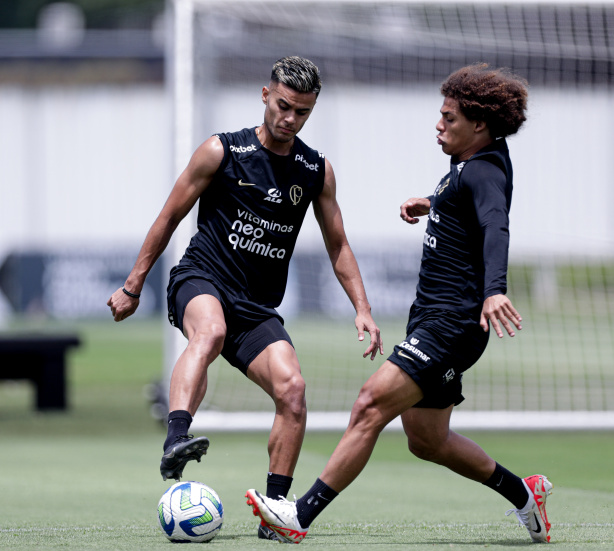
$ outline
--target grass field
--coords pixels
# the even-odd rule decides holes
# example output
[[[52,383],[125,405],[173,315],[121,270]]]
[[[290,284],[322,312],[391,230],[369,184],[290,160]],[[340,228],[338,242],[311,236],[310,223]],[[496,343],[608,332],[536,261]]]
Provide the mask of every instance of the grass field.
[[[71,355],[70,412],[41,415],[32,410],[33,393],[27,384],[0,383],[0,549],[170,549],[172,545],[160,534],[156,518],[156,503],[170,483],[161,481],[158,468],[164,431],[149,415],[143,385],[159,377],[162,351],[160,321],[134,321],[128,324],[85,323],[78,327],[85,344]],[[492,491],[409,456],[401,433],[384,432],[366,471],[315,522],[302,546],[337,550],[352,549],[516,549],[531,546],[526,530],[515,525],[514,517],[503,516],[509,504]],[[547,508],[552,524],[552,545],[559,550],[614,549],[614,433],[501,433],[477,432],[470,435],[505,466],[524,476],[540,471],[549,476],[556,487]],[[266,433],[230,434],[210,432],[211,448],[202,463],[186,466],[186,479],[202,480],[219,492],[225,507],[225,523],[221,534],[208,545],[215,549],[264,549],[276,544],[255,539],[256,522],[243,498],[246,488],[264,489],[267,468]],[[308,433],[291,491],[301,494],[319,473],[340,437],[340,433]]]

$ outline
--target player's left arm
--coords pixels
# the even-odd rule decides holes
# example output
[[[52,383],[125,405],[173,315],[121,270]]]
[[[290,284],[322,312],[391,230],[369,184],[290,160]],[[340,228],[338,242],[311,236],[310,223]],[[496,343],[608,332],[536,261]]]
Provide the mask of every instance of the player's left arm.
[[[521,315],[517,312],[509,298],[503,294],[497,294],[487,297],[484,301],[480,320],[480,324],[484,331],[488,331],[488,323],[490,322],[498,337],[502,338],[504,335],[499,323],[500,322],[511,337],[515,337],[515,332],[512,323],[519,330],[523,329],[521,323],[522,319]]]
[[[316,218],[320,226],[327,251],[335,274],[352,303],[356,311],[355,323],[360,341],[364,340],[364,331],[368,332],[370,336],[370,344],[362,356],[374,360],[378,350],[383,355],[383,342],[380,334],[380,330],[371,316],[371,308],[367,298],[359,268],[345,232],[340,208],[336,198],[336,179],[331,164],[325,158],[325,178],[322,192],[313,204]]]
[[[483,252],[485,274],[484,275],[484,300],[480,320],[481,327],[487,332],[490,323],[499,338],[503,337],[502,326],[511,337],[515,337],[515,329],[522,330],[521,317],[506,294],[509,239],[509,228],[508,205],[506,195],[506,177],[501,169],[486,160],[476,160],[465,167],[466,172],[463,176],[470,187],[478,221],[482,230],[484,239]]]

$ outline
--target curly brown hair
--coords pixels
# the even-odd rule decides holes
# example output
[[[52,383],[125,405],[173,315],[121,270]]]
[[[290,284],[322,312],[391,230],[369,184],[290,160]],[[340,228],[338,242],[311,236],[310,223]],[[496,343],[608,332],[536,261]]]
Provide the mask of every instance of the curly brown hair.
[[[525,112],[527,108],[528,92],[528,84],[526,80],[512,73],[509,69],[503,68],[492,69],[485,63],[477,63],[462,68],[451,74],[442,84],[440,89],[442,96],[457,100],[461,111],[469,120],[485,122],[493,138],[505,137],[516,133],[526,119]]]

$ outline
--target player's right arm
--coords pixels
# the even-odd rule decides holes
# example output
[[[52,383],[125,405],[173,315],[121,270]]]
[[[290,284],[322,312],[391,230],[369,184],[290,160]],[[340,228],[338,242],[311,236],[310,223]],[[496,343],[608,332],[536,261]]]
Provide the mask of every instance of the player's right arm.
[[[200,196],[210,184],[224,157],[223,145],[217,136],[213,136],[197,148],[185,169],[178,178],[164,206],[148,232],[133,268],[125,282],[124,288],[134,294],[140,294],[147,276],[155,263],[164,251],[178,225],[193,207]],[[129,296],[120,288],[112,295],[107,303],[111,310],[115,321],[121,321],[135,312],[140,300]]]
[[[403,220],[410,224],[415,224],[419,222],[418,217],[429,213],[431,203],[428,197],[422,198],[410,198],[401,205],[400,210],[401,210],[400,215]]]
[[[515,337],[515,328],[522,330],[522,318],[506,295],[507,287],[508,254],[509,242],[509,206],[506,196],[507,179],[501,168],[488,161],[478,159],[467,165],[463,171],[463,182],[470,192],[477,219],[483,234],[484,284],[484,300],[480,320],[480,324],[484,331],[488,331],[489,323],[499,338],[504,336],[501,325],[511,337]]]

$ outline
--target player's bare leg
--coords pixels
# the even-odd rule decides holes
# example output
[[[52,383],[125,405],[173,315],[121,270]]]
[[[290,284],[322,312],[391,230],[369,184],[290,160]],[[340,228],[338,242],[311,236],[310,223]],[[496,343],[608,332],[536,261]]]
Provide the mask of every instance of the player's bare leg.
[[[186,307],[183,324],[184,332],[188,339],[188,345],[176,363],[171,379],[169,403],[169,433],[164,445],[164,454],[162,458],[160,469],[163,479],[172,478],[179,479],[187,462],[194,459],[199,461],[206,452],[210,443],[206,437],[194,438],[187,434],[187,429],[205,395],[207,386],[207,370],[212,361],[218,356],[222,349],[226,332],[226,327],[222,307],[217,299],[209,295],[199,295],[191,300]],[[170,426],[174,421],[177,426]]]
[[[267,480],[267,494],[275,499],[286,496],[290,486],[304,437],[306,420],[305,383],[300,371],[300,366],[294,349],[287,341],[279,341],[270,345],[250,364],[247,374],[249,378],[264,389],[272,398],[275,404],[275,416],[268,443],[269,459],[269,472]],[[263,521],[258,529],[258,538],[263,539],[278,540],[278,535]]]
[[[551,526],[546,513],[546,499],[552,492],[552,484],[544,475],[535,475],[521,479],[497,463],[475,442],[449,429],[450,417],[454,406],[443,409],[414,408],[407,411],[401,416],[410,451],[419,458],[439,464],[469,479],[482,483],[499,493],[516,506],[505,514],[515,513],[520,523],[524,525],[535,542],[550,542],[549,530]]]
[[[306,418],[305,383],[300,371],[300,366],[294,349],[287,341],[279,341],[270,345],[251,363],[247,372],[247,376],[269,394],[275,403],[275,416],[269,439],[268,449],[270,458],[269,471],[287,476],[292,476],[297,463],[305,432]]]
[[[408,438],[408,448],[418,458],[439,464],[469,479],[483,483],[491,476],[495,468],[496,464],[479,445],[467,438],[449,429],[452,405],[445,409],[425,408],[413,408],[406,411],[401,415],[404,430]]]
[[[173,370],[170,387],[169,406],[170,411],[181,409],[189,411],[194,416],[206,393],[208,367],[217,357],[221,352],[226,334],[226,326],[222,306],[216,298],[210,295],[199,295],[191,300],[186,307],[183,323],[184,333],[188,339],[188,345],[179,358]]]
[[[310,491],[295,503],[284,500],[276,501],[264,496],[255,490],[248,490],[246,495],[248,504],[267,526],[276,533],[279,539],[286,542],[299,543],[304,538],[313,519],[336,495],[347,487],[362,471],[370,456],[380,433],[386,425],[403,411],[422,399],[423,393],[408,375],[388,360],[379,369],[363,386],[353,408],[349,425],[324,470]],[[309,504],[308,511],[303,508],[305,500]]]
[[[349,425],[319,478],[337,492],[343,491],[361,472],[369,460],[380,433],[389,422],[423,398],[423,392],[408,375],[392,362],[386,361],[369,379],[363,386],[353,407]]]

